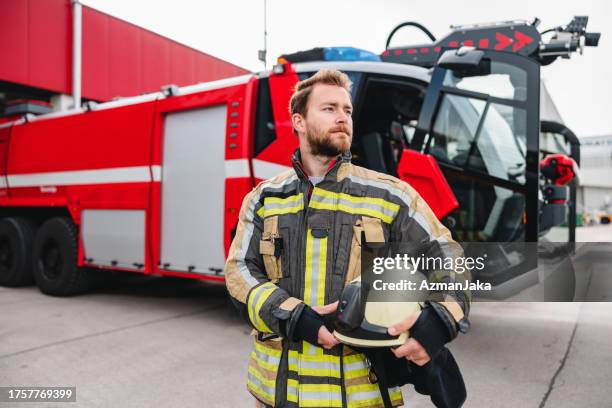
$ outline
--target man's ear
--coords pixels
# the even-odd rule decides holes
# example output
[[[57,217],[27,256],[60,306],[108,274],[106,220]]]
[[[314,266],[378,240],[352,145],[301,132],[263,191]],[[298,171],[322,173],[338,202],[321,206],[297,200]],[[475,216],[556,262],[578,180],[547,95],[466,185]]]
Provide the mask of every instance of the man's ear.
[[[295,113],[291,116],[292,124],[293,128],[298,132],[303,133],[305,132],[305,121],[304,117],[300,114],[299,113]]]

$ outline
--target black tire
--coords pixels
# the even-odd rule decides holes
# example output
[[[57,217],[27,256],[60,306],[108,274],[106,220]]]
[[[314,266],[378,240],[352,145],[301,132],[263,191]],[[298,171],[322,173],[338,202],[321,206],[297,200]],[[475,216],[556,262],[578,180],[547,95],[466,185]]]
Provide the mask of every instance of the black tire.
[[[27,219],[16,217],[0,218],[0,285],[14,287],[27,285],[33,283],[32,268],[32,251],[34,232],[33,224]]]
[[[68,217],[57,217],[46,221],[38,230],[34,241],[33,252],[33,272],[35,280],[41,292],[54,296],[69,296],[85,292],[91,285],[91,278],[89,270],[77,267],[78,245],[78,234],[76,225]]]

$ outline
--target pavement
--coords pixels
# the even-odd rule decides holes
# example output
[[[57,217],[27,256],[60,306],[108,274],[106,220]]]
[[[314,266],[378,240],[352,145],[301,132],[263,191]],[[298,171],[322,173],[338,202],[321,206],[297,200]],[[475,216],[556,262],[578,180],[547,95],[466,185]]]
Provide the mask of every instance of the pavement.
[[[222,285],[168,278],[158,278],[120,273],[94,292],[70,298],[54,298],[41,294],[36,287],[0,288],[0,386],[77,386],[77,403],[46,403],[12,404],[0,402],[0,406],[87,407],[254,407],[253,400],[246,390],[246,372],[251,343],[248,326],[235,314]],[[472,329],[449,345],[463,372],[468,391],[467,407],[612,407],[609,387],[612,371],[612,303],[571,303],[473,302],[471,316]],[[415,393],[409,385],[404,392],[407,407],[432,407],[429,398]]]

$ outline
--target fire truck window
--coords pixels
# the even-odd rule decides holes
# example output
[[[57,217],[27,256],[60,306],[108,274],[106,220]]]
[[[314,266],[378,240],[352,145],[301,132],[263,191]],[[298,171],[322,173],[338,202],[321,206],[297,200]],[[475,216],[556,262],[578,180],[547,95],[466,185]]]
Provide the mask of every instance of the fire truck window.
[[[434,124],[433,133],[433,139],[430,145],[429,153],[442,161],[463,167],[466,161],[480,121],[483,114],[486,102],[482,100],[455,95],[445,94]]]
[[[526,110],[502,104],[492,103],[486,108],[487,101],[455,95],[445,94],[435,121],[428,151],[439,160],[450,164],[521,184],[525,184],[526,120]]]
[[[501,242],[520,241],[524,240],[524,221],[523,216],[525,208],[524,195],[480,180],[476,177],[468,177],[459,172],[446,169],[444,172],[459,203],[459,208],[447,217],[453,219],[452,233],[454,238],[462,241],[485,242]]]
[[[397,176],[397,166],[405,145],[414,131],[408,125],[418,118],[424,94],[424,87],[401,79],[371,76],[365,80],[358,95],[354,100],[355,112],[353,116],[354,130],[353,144],[351,148],[354,163],[379,172]]]
[[[501,62],[493,61],[491,64],[491,74],[484,76],[457,77],[451,70],[447,71],[444,81],[444,85],[453,87],[465,90],[478,92],[496,97],[524,101],[527,99],[526,88],[527,90],[527,73],[519,67]]]
[[[271,98],[270,93],[269,82],[267,78],[261,78],[259,84],[258,89],[257,106],[254,143],[254,155],[256,156],[265,148],[276,139],[276,135],[273,115]]]
[[[543,157],[543,153],[545,155],[556,153],[561,154],[571,155],[571,144],[567,141],[563,135],[555,133],[544,132],[540,134],[540,161]]]
[[[525,155],[526,149],[526,137],[525,133],[526,113],[523,109],[506,105],[491,103],[488,109],[481,129],[477,137],[476,146],[469,158],[468,167],[479,171],[483,171],[492,176],[502,179],[513,181],[524,184],[525,180],[526,159]]]

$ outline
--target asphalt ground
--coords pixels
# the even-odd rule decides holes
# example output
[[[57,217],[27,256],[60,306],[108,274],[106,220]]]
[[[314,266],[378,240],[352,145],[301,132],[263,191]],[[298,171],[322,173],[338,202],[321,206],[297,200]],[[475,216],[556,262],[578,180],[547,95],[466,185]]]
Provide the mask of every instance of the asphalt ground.
[[[10,406],[25,407],[251,407],[255,404],[246,390],[246,370],[252,342],[249,328],[233,311],[222,285],[174,279],[148,277],[119,273],[94,292],[72,298],[54,298],[41,294],[36,287],[0,288],[0,386],[28,387],[37,386],[76,386],[77,403],[0,403],[0,407]],[[612,303],[572,303],[476,302],[472,306],[470,332],[457,338],[450,346],[462,370],[468,390],[467,407],[611,407],[610,382],[612,375]],[[405,386],[404,394],[407,407],[431,407],[429,398],[415,393],[411,386]],[[610,265],[600,265],[599,273],[609,273]]]

